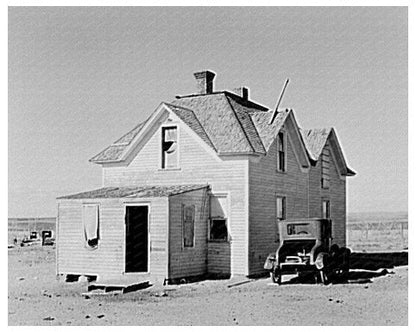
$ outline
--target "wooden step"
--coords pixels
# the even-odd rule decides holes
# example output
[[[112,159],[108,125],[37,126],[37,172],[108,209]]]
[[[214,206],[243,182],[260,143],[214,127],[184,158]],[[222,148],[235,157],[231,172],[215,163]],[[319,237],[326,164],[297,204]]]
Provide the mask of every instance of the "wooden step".
[[[94,291],[98,294],[101,293],[112,293],[110,292],[126,293],[135,291],[146,288],[150,286],[150,280],[137,280],[135,281],[121,278],[121,279],[102,281],[92,283],[87,286],[87,292],[90,293]]]

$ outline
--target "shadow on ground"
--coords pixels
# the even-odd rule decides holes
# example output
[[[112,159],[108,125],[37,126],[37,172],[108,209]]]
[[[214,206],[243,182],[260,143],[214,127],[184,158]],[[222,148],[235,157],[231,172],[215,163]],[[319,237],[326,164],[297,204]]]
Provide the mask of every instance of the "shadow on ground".
[[[373,278],[379,277],[393,273],[387,270],[395,267],[408,265],[408,252],[388,252],[376,253],[352,252],[350,259],[350,271],[345,277],[331,276],[331,283],[371,283]],[[170,280],[168,284],[178,284],[193,283],[208,280],[230,279],[230,275],[226,274],[222,275],[216,274],[209,274],[185,279]],[[295,284],[299,283],[308,284],[316,284],[316,275],[313,273],[305,273],[297,277],[294,277],[289,280],[283,282],[282,284]],[[250,276],[248,280],[241,280],[229,285],[229,287],[233,287],[253,281],[269,277],[269,273],[265,271],[266,272],[256,275]]]
[[[408,265],[408,252],[397,252],[375,253],[369,253],[355,252],[351,254],[350,261],[350,271],[343,278],[335,275],[330,276],[331,283],[335,284],[344,283],[371,283],[373,278],[380,277],[385,275],[394,273],[387,270],[395,267]],[[301,283],[312,284],[316,283],[315,273],[309,273],[290,279],[282,284],[294,284]]]
[[[371,270],[388,269],[400,266],[408,265],[408,252],[399,252],[377,253],[352,252],[350,259],[350,269],[360,269]]]

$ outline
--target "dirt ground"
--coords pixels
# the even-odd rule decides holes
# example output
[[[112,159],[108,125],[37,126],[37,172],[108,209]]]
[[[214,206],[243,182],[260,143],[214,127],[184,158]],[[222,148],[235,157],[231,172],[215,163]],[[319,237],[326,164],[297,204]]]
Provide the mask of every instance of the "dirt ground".
[[[244,279],[232,280],[206,281],[177,286],[155,286],[136,292],[116,296],[85,299],[80,294],[86,291],[86,282],[66,283],[55,279],[55,254],[53,248],[9,248],[8,277],[8,309],[9,325],[259,325],[408,325],[408,266],[390,269],[388,274],[376,272],[352,272],[350,283],[333,284],[325,286],[305,283],[293,282],[278,286],[271,283],[268,278],[255,279],[243,284],[232,287],[228,286]]]

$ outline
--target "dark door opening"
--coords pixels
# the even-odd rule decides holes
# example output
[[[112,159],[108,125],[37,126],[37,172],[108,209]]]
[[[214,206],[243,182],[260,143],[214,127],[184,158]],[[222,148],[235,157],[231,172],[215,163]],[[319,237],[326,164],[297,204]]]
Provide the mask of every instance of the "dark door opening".
[[[125,222],[126,226],[126,233],[125,272],[148,272],[148,206],[126,206]]]

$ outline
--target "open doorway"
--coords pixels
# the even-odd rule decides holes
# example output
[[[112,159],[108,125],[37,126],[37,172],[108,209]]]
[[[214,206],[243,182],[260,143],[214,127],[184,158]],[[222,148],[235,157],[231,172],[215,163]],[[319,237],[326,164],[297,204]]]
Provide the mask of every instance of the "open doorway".
[[[125,220],[126,230],[125,259],[125,272],[129,273],[148,272],[148,229],[148,206],[126,206]]]

